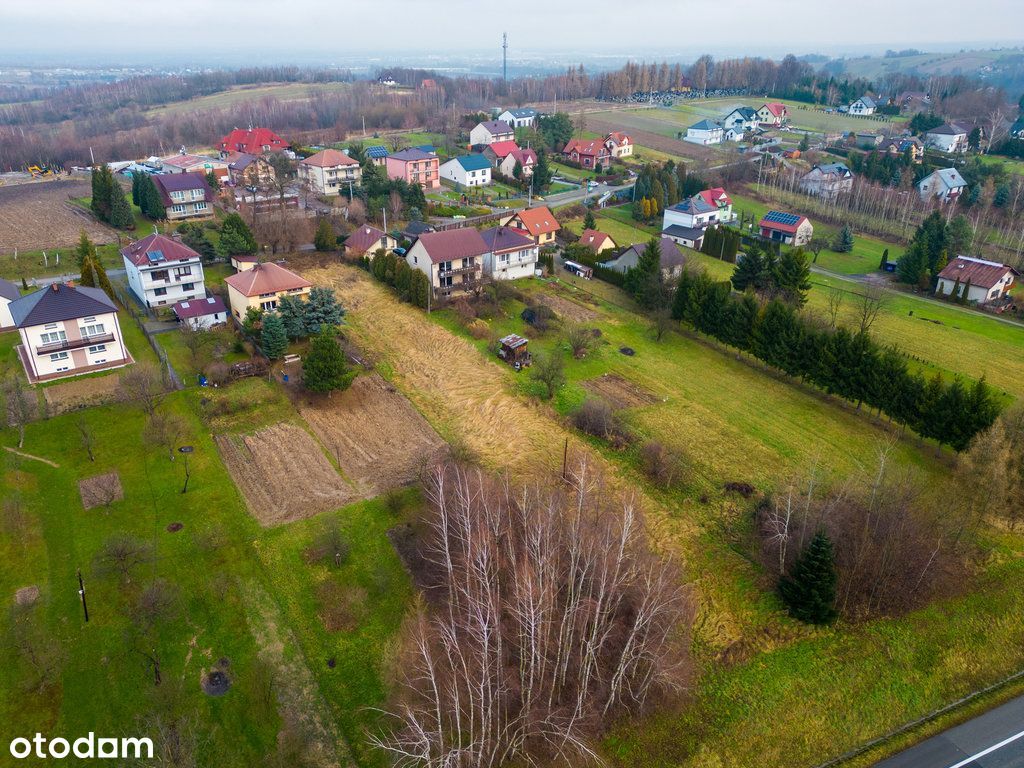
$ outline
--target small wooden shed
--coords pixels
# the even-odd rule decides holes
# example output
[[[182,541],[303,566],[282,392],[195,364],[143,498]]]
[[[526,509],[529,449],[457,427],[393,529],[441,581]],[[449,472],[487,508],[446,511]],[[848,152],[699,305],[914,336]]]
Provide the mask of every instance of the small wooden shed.
[[[500,358],[518,370],[531,364],[532,360],[532,356],[528,349],[528,340],[516,334],[510,334],[498,340],[500,345],[497,353]]]

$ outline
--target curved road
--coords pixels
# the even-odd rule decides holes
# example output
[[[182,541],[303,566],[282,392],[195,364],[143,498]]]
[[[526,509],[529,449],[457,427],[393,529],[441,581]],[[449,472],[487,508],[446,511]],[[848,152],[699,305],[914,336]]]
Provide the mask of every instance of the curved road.
[[[1024,695],[967,722],[946,731],[877,764],[874,768],[1024,768]]]

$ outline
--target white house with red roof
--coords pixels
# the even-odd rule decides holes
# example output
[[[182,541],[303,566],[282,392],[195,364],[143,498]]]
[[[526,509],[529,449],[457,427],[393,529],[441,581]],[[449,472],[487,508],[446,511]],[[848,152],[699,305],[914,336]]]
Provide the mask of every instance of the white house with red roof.
[[[620,158],[633,155],[633,141],[629,135],[620,131],[614,131],[607,134],[605,138],[604,143],[609,152],[613,157]]]
[[[521,166],[523,178],[527,178],[531,176],[538,159],[536,151],[532,149],[521,149],[517,148],[509,153],[501,162],[499,166],[500,172],[508,177],[513,177],[516,163]]]
[[[702,190],[695,195],[667,208],[664,212],[662,234],[680,245],[700,249],[707,228],[734,221],[731,198],[721,187]]]
[[[206,294],[201,256],[195,251],[176,239],[160,234],[152,234],[127,246],[120,251],[130,289],[143,305],[149,308],[173,304],[181,300],[204,298]]]
[[[340,194],[341,190],[360,183],[361,179],[361,167],[358,161],[338,149],[327,148],[300,161],[297,166],[298,178],[308,184],[316,193],[327,196],[335,196]]]
[[[935,295],[948,296],[955,293],[957,298],[964,297],[967,301],[982,304],[997,301],[1006,296],[1020,273],[1015,269],[1005,264],[971,257],[959,256],[950,262],[939,274]]]
[[[493,168],[498,168],[508,155],[519,149],[518,145],[513,141],[501,141],[487,145],[480,154],[487,159]]]
[[[259,127],[243,129],[236,128],[222,138],[219,144],[219,148],[222,153],[235,152],[258,155],[270,152],[279,152],[289,148],[288,143],[282,138],[270,129]]]
[[[788,119],[788,110],[784,103],[772,102],[763,104],[757,111],[757,116],[758,124],[762,126],[775,127],[781,127]]]
[[[803,246],[813,238],[813,226],[805,216],[791,213],[772,210],[767,212],[759,223],[759,230],[762,237],[775,242],[780,242],[787,245]]]

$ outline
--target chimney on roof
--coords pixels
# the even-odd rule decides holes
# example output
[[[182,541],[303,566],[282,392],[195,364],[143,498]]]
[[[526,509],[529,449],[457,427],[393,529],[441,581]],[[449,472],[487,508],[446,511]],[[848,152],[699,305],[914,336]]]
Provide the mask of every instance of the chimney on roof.
[[[59,283],[55,282],[51,284],[51,290],[56,293],[59,289]]]

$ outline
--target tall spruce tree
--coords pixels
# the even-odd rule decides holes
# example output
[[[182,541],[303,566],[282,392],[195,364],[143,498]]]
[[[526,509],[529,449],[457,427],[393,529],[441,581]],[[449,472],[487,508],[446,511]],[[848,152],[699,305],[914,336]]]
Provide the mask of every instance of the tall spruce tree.
[[[777,295],[788,303],[801,308],[806,302],[806,297],[811,287],[809,263],[802,249],[794,249],[783,253],[776,264],[773,279]]]
[[[118,229],[125,230],[132,228],[134,224],[134,218],[131,207],[121,186],[117,181],[114,181],[111,188],[111,210],[109,222],[112,226]]]
[[[318,334],[325,327],[333,328],[341,323],[344,316],[344,310],[338,302],[333,289],[328,287],[318,286],[312,288],[306,301],[305,314],[306,331],[308,335]],[[405,263],[404,260],[396,260],[396,263]],[[397,274],[397,265],[395,270]]]
[[[307,303],[298,296],[281,296],[276,309],[285,327],[287,338],[294,340],[307,336],[305,315]]]
[[[336,329],[325,325],[313,339],[309,350],[303,362],[303,385],[310,391],[321,393],[347,389],[356,375],[356,370],[349,370],[345,355],[336,338]]]
[[[790,573],[781,578],[778,585],[779,594],[793,617],[806,623],[821,625],[831,623],[838,616],[835,607],[837,577],[832,543],[824,532],[818,531],[797,558]]]
[[[256,252],[258,245],[249,227],[238,213],[233,212],[226,216],[221,226],[221,233],[218,247],[221,253],[227,256],[252,254]]]
[[[281,318],[276,312],[267,312],[262,317],[262,328],[260,336],[260,345],[264,354],[271,360],[280,359],[286,351],[288,342],[287,335]]]
[[[79,284],[88,287],[97,287],[96,277],[94,269],[94,265],[95,261],[93,256],[88,256],[82,263],[80,270]]]
[[[588,208],[585,215],[583,225],[584,229],[592,230],[596,229],[596,222],[593,210]]]
[[[766,272],[765,260],[763,251],[758,246],[750,246],[743,257],[738,260],[731,279],[733,287],[738,291],[744,291],[749,288],[757,290],[762,283]]]
[[[844,225],[838,234],[833,244],[833,250],[838,253],[848,253],[852,251],[854,246],[854,236],[851,229],[848,225]]]
[[[92,196],[90,204],[91,209],[98,219],[109,223],[111,214],[111,198],[112,188],[115,183],[108,165],[103,164],[94,167],[92,171]]]

